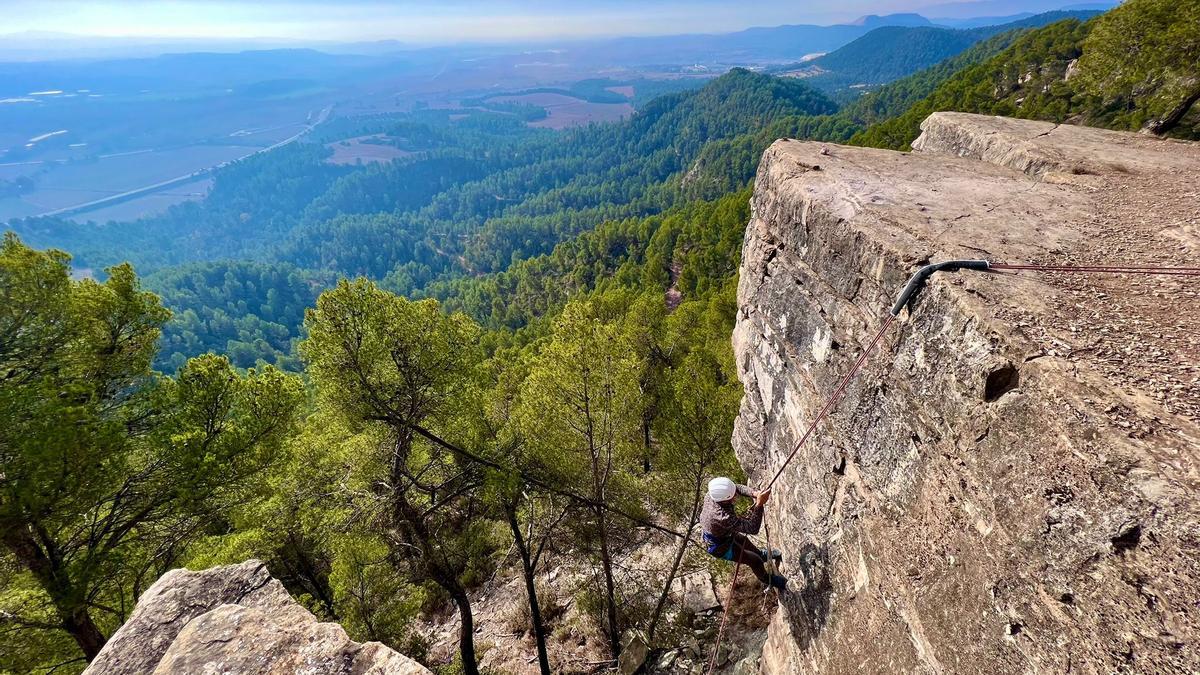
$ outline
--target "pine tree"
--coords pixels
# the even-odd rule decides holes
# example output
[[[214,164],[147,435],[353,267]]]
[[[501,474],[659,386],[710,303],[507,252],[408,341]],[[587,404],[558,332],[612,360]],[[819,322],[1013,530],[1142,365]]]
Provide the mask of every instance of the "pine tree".
[[[521,398],[516,415],[523,435],[544,471],[570,490],[589,499],[585,520],[573,522],[579,536],[593,539],[604,584],[605,626],[614,660],[620,655],[620,629],[613,566],[614,523],[603,505],[619,501],[632,476],[639,456],[642,406],[638,380],[641,365],[633,355],[632,345],[617,325],[601,321],[592,302],[578,301],[568,304],[555,324],[553,340],[542,349],[521,389]]]
[[[356,496],[365,518],[375,515],[393,559],[404,563],[414,581],[432,580],[455,602],[461,619],[460,648],[463,670],[470,675],[478,674],[472,608],[466,589],[480,540],[486,540],[486,524],[477,492],[484,478],[480,467],[453,454],[430,438],[431,431],[452,427],[463,406],[471,406],[478,393],[479,330],[465,315],[444,315],[435,300],[413,302],[381,290],[366,279],[343,281],[319,297],[316,308],[308,311],[305,322],[310,335],[300,346],[323,408],[352,428],[374,432],[375,440],[359,460],[357,470],[369,473],[359,480],[370,486],[370,492]]]
[[[156,574],[178,559],[180,551],[233,507],[254,495],[257,480],[291,430],[302,393],[298,380],[269,368],[239,376],[225,358],[211,355],[190,360],[174,379],[150,372],[161,326],[169,316],[155,296],[141,290],[131,266],[110,268],[105,283],[71,280],[66,254],[31,250],[10,233],[0,247],[0,472],[0,545],[39,592],[22,596],[16,612],[0,607],[0,621],[31,630],[66,630],[86,660],[94,659],[106,641],[107,630],[125,619],[125,609]]]
[[[1106,104],[1124,110],[1121,117],[1151,133],[1164,134],[1175,128],[1200,98],[1200,4],[1200,0],[1130,0],[1096,20],[1095,26],[1084,42],[1083,53],[1078,65],[1082,84],[1087,91],[1104,99]]]

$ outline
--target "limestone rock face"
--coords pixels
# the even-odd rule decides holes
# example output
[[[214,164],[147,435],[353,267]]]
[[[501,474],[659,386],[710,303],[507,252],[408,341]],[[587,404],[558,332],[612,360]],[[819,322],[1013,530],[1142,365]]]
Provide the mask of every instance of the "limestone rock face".
[[[1200,281],[1195,277],[1136,277],[961,272],[936,276],[888,334],[837,409],[783,471],[767,510],[773,545],[784,550],[784,571],[807,582],[804,590],[785,595],[773,619],[759,666],[762,673],[852,673],[1193,672],[1200,668],[1200,461]],[[734,349],[745,392],[733,444],[753,486],[768,481],[883,319],[901,286],[919,264],[958,257],[1015,263],[1195,265],[1200,256],[1200,146],[1136,135],[982,116],[938,113],[926,120],[914,154],[790,141],[777,142],[763,154],[742,259]]]
[[[319,623],[313,615],[294,601],[279,582],[271,577],[261,561],[253,561],[196,572],[179,569],[164,574],[140,599],[130,619],[119,629],[85,673],[89,675],[119,675],[183,673],[287,673],[365,675],[416,675],[430,673],[426,668],[378,643],[356,644],[337,624]]]

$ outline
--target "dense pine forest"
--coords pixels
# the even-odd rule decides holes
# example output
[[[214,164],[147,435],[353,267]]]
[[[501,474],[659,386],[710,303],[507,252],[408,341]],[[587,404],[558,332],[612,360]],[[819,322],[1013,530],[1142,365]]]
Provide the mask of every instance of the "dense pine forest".
[[[905,149],[933,110],[958,110],[1200,138],[1200,1],[1133,0],[1097,18],[1056,16],[951,37],[955,42],[889,40],[905,61],[850,59],[860,91],[735,68],[699,87],[648,99],[628,121],[558,131],[530,127],[531,110],[503,105],[334,119],[303,141],[221,169],[208,197],[132,223],[79,223],[50,217],[13,222],[0,254],[0,672],[78,672],[128,616],[139,594],[164,571],[260,558],[319,617],[339,621],[357,640],[379,640],[419,659],[428,653],[419,622],[453,610],[462,621],[459,656],[441,672],[477,673],[471,593],[504,568],[523,576],[528,604],[522,615],[545,672],[565,672],[548,661],[546,642],[583,635],[616,656],[624,630],[635,626],[665,645],[686,629],[665,593],[688,547],[666,536],[673,564],[652,589],[635,585],[613,557],[655,535],[645,522],[691,533],[708,476],[739,471],[729,442],[741,395],[730,348],[739,257],[757,159],[769,144],[782,137]],[[333,165],[327,145],[368,135],[405,152],[401,159],[367,166]],[[551,594],[536,578],[551,555],[591,571],[570,599]],[[583,624],[558,621],[570,601],[588,618]]]

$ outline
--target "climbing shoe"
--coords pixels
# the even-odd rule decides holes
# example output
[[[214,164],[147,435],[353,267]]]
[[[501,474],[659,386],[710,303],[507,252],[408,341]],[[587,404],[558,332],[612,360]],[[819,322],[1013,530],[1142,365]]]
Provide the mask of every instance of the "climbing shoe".
[[[787,592],[788,588],[788,579],[780,575],[772,575],[770,582],[770,586],[778,590]]]
[[[783,559],[782,552],[777,549],[772,549],[769,551],[766,549],[760,549],[760,555],[763,561],[765,562],[771,558],[773,558],[777,564],[782,563]]]

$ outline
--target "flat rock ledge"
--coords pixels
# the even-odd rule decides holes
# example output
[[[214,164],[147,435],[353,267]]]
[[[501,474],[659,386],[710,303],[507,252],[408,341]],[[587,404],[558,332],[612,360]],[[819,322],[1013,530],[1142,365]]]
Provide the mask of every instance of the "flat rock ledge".
[[[114,634],[95,661],[87,669],[84,675],[133,675],[178,673],[348,675],[419,675],[431,673],[425,667],[377,642],[360,644],[351,640],[338,624],[317,622],[317,618],[292,599],[280,582],[271,577],[262,561],[254,560],[200,571],[177,569],[166,573],[142,595],[130,619]]]

